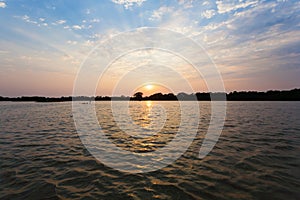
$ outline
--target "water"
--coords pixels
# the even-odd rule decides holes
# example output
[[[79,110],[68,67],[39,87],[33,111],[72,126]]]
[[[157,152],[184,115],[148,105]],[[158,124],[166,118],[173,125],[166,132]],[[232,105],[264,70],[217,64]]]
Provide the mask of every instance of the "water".
[[[0,102],[0,199],[300,199],[300,189],[300,102],[228,102],[226,121],[221,137],[212,152],[202,160],[198,158],[199,150],[205,134],[207,130],[210,117],[210,102],[200,102],[200,116],[201,120],[196,138],[186,152],[175,162],[159,170],[147,173],[133,174],[118,171],[106,166],[97,160],[86,150],[77,134],[72,116],[72,108],[71,103],[24,103]],[[178,102],[134,102],[130,104],[131,115],[135,124],[148,130],[147,137],[134,138],[122,133],[113,120],[109,102],[96,102],[97,117],[107,136],[118,146],[125,150],[139,153],[148,152],[153,152],[167,145],[174,137],[179,125]],[[155,135],[151,136],[151,132],[156,132],[161,125],[152,121],[163,116],[166,120],[165,127]],[[169,114],[165,115],[157,104],[161,104]]]

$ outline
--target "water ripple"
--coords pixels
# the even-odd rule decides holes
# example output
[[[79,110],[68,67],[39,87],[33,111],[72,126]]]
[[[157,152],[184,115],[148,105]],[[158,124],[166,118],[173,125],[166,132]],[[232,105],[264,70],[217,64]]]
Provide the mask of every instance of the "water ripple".
[[[201,102],[201,120],[196,138],[186,153],[175,162],[157,171],[145,174],[126,174],[107,167],[93,157],[83,146],[76,132],[71,114],[71,103],[11,103],[0,103],[0,146],[1,150],[0,163],[0,199],[300,199],[300,175],[299,171],[300,165],[299,151],[300,137],[300,102],[228,102],[228,112],[223,132],[216,146],[208,156],[201,160],[197,156],[204,136],[207,130],[210,116],[210,107],[208,102]],[[162,103],[172,114],[167,117],[166,124],[155,136],[146,131],[147,137],[137,138],[128,135],[116,125],[112,118],[109,102],[97,102],[96,107],[99,122],[106,133],[116,145],[126,150],[140,153],[153,151],[162,148],[172,140],[179,126],[178,116],[176,112],[176,106],[169,102]],[[146,111],[141,114],[135,113],[137,126],[144,124],[146,129],[150,127],[151,119],[160,116],[154,113],[148,116]],[[132,109],[138,112],[143,106]],[[162,162],[158,159],[154,162]],[[128,161],[127,165],[132,164]]]

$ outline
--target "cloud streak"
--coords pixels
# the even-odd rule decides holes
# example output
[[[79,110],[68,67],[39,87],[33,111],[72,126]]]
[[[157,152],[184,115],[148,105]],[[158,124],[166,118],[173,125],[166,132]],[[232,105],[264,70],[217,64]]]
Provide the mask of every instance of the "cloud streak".
[[[240,1],[234,0],[236,1],[228,0],[224,0],[226,1],[221,0],[217,0],[216,2],[218,10],[218,13],[222,14],[225,13],[231,12],[241,8],[246,8],[250,6],[252,6],[252,7],[258,4],[258,2],[257,0],[253,1],[254,0],[244,1]]]

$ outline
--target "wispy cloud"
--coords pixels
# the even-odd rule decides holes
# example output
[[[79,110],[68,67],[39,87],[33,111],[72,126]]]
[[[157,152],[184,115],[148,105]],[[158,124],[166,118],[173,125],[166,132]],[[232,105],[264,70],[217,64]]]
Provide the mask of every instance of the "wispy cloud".
[[[216,16],[216,11],[212,9],[213,10],[205,10],[205,11],[201,13],[201,17],[202,16],[208,19],[212,18],[215,14]]]
[[[49,23],[47,23],[45,18],[40,18],[42,17],[34,19],[33,20],[30,16],[26,15],[22,15],[24,16],[15,16],[13,17],[18,18],[28,23],[34,24],[39,27],[48,27],[49,25]],[[54,25],[61,24],[65,23],[64,20],[58,20],[58,21],[50,23],[51,26],[51,24]]]
[[[28,23],[37,24],[38,26],[39,23],[35,20],[31,19],[28,15],[24,15],[20,17],[18,18],[20,18],[24,21]],[[17,16],[16,16],[17,18],[19,17]]]
[[[100,21],[100,19],[96,18],[95,18],[91,20],[90,19],[90,23],[99,23]]]
[[[58,20],[57,19],[56,24],[65,24],[66,22],[66,20]]]
[[[112,0],[112,2],[117,4],[122,5],[126,8],[124,9],[128,9],[134,6],[135,5],[141,6],[143,2],[147,1],[145,0]]]
[[[149,20],[153,21],[157,20],[161,20],[162,16],[167,14],[171,12],[172,12],[172,8],[171,7],[163,6],[158,9],[153,11],[150,17],[149,16]]]
[[[183,7],[187,9],[188,8],[193,8],[193,0],[178,0],[179,5],[183,5]]]
[[[231,1],[226,0],[228,1],[217,0],[216,2],[218,10],[218,13],[222,14],[225,13],[229,12],[234,11],[241,8],[245,8],[249,6],[254,6],[259,2],[256,0],[251,0],[241,1],[243,0],[236,1],[238,0],[233,1],[229,0]]]

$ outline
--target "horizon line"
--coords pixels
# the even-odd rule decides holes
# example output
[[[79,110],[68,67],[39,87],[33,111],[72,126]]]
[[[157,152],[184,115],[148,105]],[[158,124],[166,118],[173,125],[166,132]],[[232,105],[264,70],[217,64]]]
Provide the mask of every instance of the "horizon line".
[[[294,87],[296,88],[289,89],[285,89],[281,90],[277,89],[273,89],[261,91],[253,90],[242,90],[236,91],[236,90],[228,92],[224,92],[216,91],[212,92],[206,91],[198,91],[194,93],[189,93],[181,91],[176,94],[175,94],[171,92],[168,93],[156,92],[152,94],[147,96],[143,96],[143,98],[146,98],[156,94],[161,94],[163,95],[172,94],[176,96],[177,96],[180,94],[192,95],[196,95],[198,93],[203,94],[207,94],[222,93],[228,95],[235,92],[239,93],[246,92],[255,92],[259,93],[276,92],[287,92],[295,90],[300,90],[300,86],[299,88]],[[31,97],[51,98],[64,98],[73,97],[71,98],[78,97],[90,97],[88,98],[97,97],[121,98],[119,97],[127,98],[131,98],[135,95],[134,94],[130,96],[126,95],[113,96],[105,95],[96,95],[92,96],[86,95],[75,95],[77,96],[69,95],[52,96],[42,95],[30,95],[10,96],[4,96],[0,95],[0,98],[12,98]],[[139,91],[138,91],[134,93],[141,92]]]

